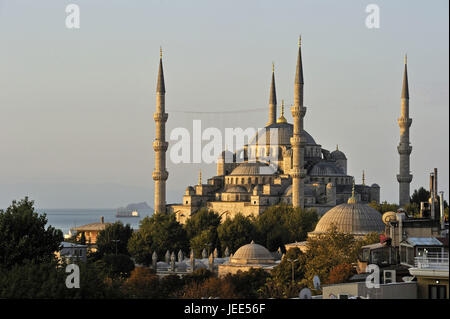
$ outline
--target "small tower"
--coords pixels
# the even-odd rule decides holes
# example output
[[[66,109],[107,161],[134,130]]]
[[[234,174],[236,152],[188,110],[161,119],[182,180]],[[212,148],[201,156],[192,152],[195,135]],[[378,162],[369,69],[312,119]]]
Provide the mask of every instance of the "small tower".
[[[272,63],[272,77],[270,89],[269,106],[269,120],[267,124],[267,126],[271,125],[276,123],[276,109],[277,105],[276,92],[275,84],[274,67],[274,63]]]
[[[293,118],[293,136],[291,139],[291,144],[293,151],[293,157],[292,168],[290,172],[292,179],[292,203],[293,207],[299,207],[304,208],[304,181],[306,174],[304,167],[304,152],[306,141],[302,138],[301,134],[303,130],[303,120],[306,113],[306,108],[303,104],[303,98],[304,86],[303,73],[301,49],[301,36],[299,40],[298,57],[296,71],[294,93],[294,106],[292,106],[291,110]]]
[[[400,128],[400,142],[397,148],[400,156],[399,174],[396,176],[399,183],[399,204],[401,208],[410,203],[410,184],[413,177],[410,173],[410,155],[412,151],[412,147],[410,144],[409,133],[409,129],[412,123],[412,120],[409,116],[409,93],[407,67],[407,58],[405,55],[405,60],[401,101],[401,115],[398,119],[398,124]]]
[[[168,146],[168,144],[165,139],[165,126],[169,115],[165,111],[165,88],[162,59],[162,48],[160,51],[160,58],[158,79],[157,86],[157,90],[156,111],[153,116],[156,128],[156,137],[153,143],[153,147],[155,152],[155,168],[152,175],[154,182],[155,180],[154,201],[154,205],[155,213],[166,213],[166,181],[168,177],[168,173],[166,170],[166,153]]]

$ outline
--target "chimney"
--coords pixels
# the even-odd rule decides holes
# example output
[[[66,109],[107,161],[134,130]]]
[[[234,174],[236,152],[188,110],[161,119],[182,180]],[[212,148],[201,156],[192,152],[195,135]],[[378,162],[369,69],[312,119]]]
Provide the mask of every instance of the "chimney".
[[[430,217],[433,221],[435,218],[435,188],[434,190],[435,183],[435,179],[434,172],[430,173]]]
[[[440,193],[440,218],[441,230],[443,230],[445,229],[444,216],[444,193],[442,190]]]
[[[105,217],[101,216],[101,224],[104,224],[104,218]]]

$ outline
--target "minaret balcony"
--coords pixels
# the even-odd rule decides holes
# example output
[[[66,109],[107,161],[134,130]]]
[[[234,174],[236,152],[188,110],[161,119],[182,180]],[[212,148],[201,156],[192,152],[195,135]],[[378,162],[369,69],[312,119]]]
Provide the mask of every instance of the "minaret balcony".
[[[408,144],[401,144],[397,147],[399,155],[410,155],[412,151],[412,146],[411,146]]]
[[[166,122],[168,118],[168,114],[166,113],[154,113],[153,116],[154,121],[157,122]]]
[[[398,182],[401,183],[410,183],[412,180],[413,176],[410,174],[406,175],[402,175],[398,174],[397,177]]]
[[[153,179],[153,180],[158,181],[166,181],[168,178],[168,172],[164,170],[165,171],[153,171],[152,175]]]
[[[153,143],[153,147],[155,152],[162,151],[166,151],[168,147],[168,142],[161,141],[159,140],[155,140]]]
[[[408,118],[401,117],[397,119],[398,123],[398,124],[400,128],[408,128],[410,127],[412,123],[412,119]]]

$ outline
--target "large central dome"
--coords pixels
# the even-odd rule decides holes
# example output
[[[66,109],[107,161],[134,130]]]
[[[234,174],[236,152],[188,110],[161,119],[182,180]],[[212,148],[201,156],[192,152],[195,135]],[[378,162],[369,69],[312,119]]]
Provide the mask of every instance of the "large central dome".
[[[261,129],[255,137],[251,140],[250,145],[255,145],[257,144],[261,145],[266,143],[267,135],[270,134],[272,140],[276,133],[278,136],[278,145],[291,145],[290,139],[293,135],[293,125],[289,123],[275,123],[265,127],[265,129]],[[303,138],[305,138],[307,145],[317,145],[315,141],[311,135],[307,132],[304,129],[301,134]],[[273,140],[271,144],[274,144]]]

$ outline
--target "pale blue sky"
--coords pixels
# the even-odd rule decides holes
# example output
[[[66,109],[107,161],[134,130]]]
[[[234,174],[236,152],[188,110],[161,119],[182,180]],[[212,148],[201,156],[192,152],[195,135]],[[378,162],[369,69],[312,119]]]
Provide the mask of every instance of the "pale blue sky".
[[[163,48],[167,95],[168,133],[175,127],[192,128],[192,119],[201,119],[206,127],[262,127],[269,117],[266,111],[249,113],[189,115],[172,112],[176,110],[218,112],[225,110],[243,110],[267,107],[272,60],[276,65],[277,97],[292,104],[298,34],[302,33],[305,85],[305,103],[308,107],[305,123],[306,130],[326,149],[334,149],[337,143],[349,159],[349,173],[361,182],[361,172],[365,168],[367,183],[380,183],[382,200],[397,201],[398,144],[399,130],[396,120],[399,116],[404,52],[408,53],[410,89],[411,137],[412,146],[411,169],[414,176],[411,189],[428,185],[429,171],[438,166],[440,187],[447,195],[449,178],[448,0],[346,1],[199,1],[99,0],[95,1],[29,0],[0,0],[0,207],[5,207],[14,199],[29,195],[39,207],[115,207],[135,201],[146,201],[153,207],[153,179],[154,155],[151,145],[154,135],[155,88],[160,44]],[[185,185],[196,183],[200,165],[174,165],[169,163],[168,202],[180,202]],[[72,31],[65,27],[65,6],[71,3],[79,4],[81,11],[81,29]],[[372,2],[381,8],[381,29],[365,28],[366,6]],[[206,178],[216,173],[215,165],[201,168]]]

